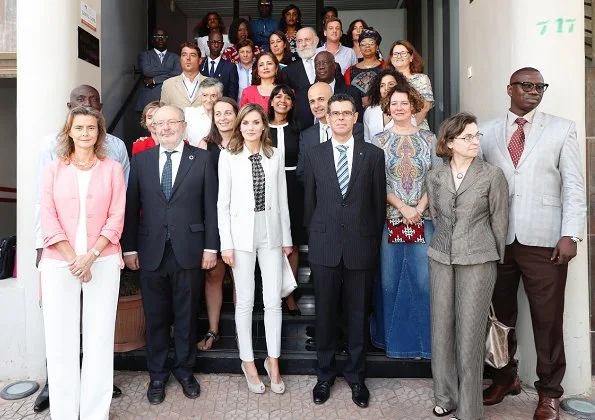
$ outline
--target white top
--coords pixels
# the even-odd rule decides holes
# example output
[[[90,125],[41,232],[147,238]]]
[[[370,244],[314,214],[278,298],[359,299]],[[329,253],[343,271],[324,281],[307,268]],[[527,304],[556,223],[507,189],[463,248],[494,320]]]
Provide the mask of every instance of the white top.
[[[285,156],[285,150],[284,127],[288,126],[289,124],[287,121],[286,123],[279,125],[269,124],[269,127],[277,129],[277,144],[276,148],[278,149],[281,154],[281,156]],[[294,171],[298,168],[295,166],[291,167],[285,167],[286,172],[287,171]]]
[[[364,138],[366,142],[370,143],[376,134],[378,134],[390,128],[394,125],[392,117],[386,125],[384,125],[383,112],[381,106],[377,105],[378,106],[371,106],[366,109],[364,113],[363,121],[364,127]]]
[[[186,135],[187,133],[187,138],[191,145],[198,147],[199,142],[208,134],[211,128],[212,121],[212,117],[207,114],[203,106],[202,105],[198,107],[188,107],[184,108],[185,118],[187,124]]]
[[[314,61],[314,57],[308,59],[302,60],[307,76],[311,85],[314,83],[316,79]]]
[[[347,142],[343,143],[338,142],[333,138],[331,138],[333,149],[333,154],[334,158],[335,168],[337,168],[339,160],[340,154],[339,149],[338,151],[337,146],[342,145],[349,147],[346,152],[347,156],[349,176],[351,177],[352,166],[353,158],[354,140],[353,135]]]
[[[357,56],[352,48],[348,48],[340,44],[338,49],[336,53],[332,53],[335,58],[335,62],[339,64],[341,69],[341,73],[344,75],[347,69],[353,65],[358,64]],[[326,42],[323,46],[318,48],[315,52],[327,51]]]
[[[161,63],[163,63],[163,60],[165,55],[167,51],[167,49],[161,52],[155,48],[154,49],[155,53],[157,54],[159,58]]]

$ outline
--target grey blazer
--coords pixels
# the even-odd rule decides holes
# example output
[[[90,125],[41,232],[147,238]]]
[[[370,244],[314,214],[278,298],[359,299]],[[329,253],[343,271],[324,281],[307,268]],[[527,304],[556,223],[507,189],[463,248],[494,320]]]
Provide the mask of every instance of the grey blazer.
[[[484,160],[502,169],[507,180],[510,192],[510,207],[509,224],[506,243],[510,244],[516,239],[522,244],[529,246],[554,247],[562,236],[583,237],[586,219],[586,201],[585,190],[575,122],[541,112],[536,112],[532,122],[532,128],[526,141],[524,150],[516,169],[513,164],[507,147],[506,130],[506,116],[487,122],[479,128],[484,135],[481,146]]]
[[[508,221],[508,186],[502,170],[497,167],[476,158],[469,168],[458,190],[456,191],[450,165],[445,164],[429,171],[426,179],[429,207],[434,227],[434,235],[428,250],[428,256],[434,260],[443,264],[473,265],[493,261],[503,262]]]
[[[139,91],[135,108],[136,111],[143,111],[144,107],[150,102],[160,100],[163,82],[169,78],[179,75],[182,71],[180,64],[180,58],[178,54],[167,51],[162,63],[154,49],[139,53],[137,60],[137,64],[138,70],[142,73],[142,77],[152,77],[157,85],[152,88],[148,88],[143,85]]]

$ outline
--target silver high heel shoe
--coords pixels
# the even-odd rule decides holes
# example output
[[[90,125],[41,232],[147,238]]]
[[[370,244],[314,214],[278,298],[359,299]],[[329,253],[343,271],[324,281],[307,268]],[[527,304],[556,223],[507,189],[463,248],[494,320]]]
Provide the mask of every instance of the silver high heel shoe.
[[[270,381],[271,391],[277,394],[283,394],[285,391],[285,385],[282,379],[279,384],[277,384],[273,383],[270,372],[269,367],[269,359],[267,356],[264,363],[264,367],[268,375]]]
[[[241,364],[241,368],[245,376],[249,390],[254,393],[259,394],[263,394],[265,391],[265,385],[264,385],[261,380],[259,383],[255,384],[251,383],[249,379],[248,374],[244,366],[243,361]]]

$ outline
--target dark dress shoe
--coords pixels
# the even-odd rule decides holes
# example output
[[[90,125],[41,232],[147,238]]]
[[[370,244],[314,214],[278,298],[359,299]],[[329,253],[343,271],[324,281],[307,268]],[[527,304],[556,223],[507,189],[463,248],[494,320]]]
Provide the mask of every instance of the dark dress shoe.
[[[113,389],[112,398],[119,398],[122,394],[122,392],[120,388],[115,385],[113,385]]]
[[[370,394],[368,389],[364,383],[355,383],[350,385],[352,392],[352,399],[355,404],[360,407],[365,409],[368,405]]]
[[[552,398],[543,396],[539,396],[539,400],[533,419],[536,420],[559,420],[559,409],[560,403],[559,398]]]
[[[330,396],[330,389],[332,385],[332,382],[326,381],[322,381],[318,380],[313,390],[313,402],[316,404],[322,404],[328,400]]]
[[[193,399],[197,398],[200,394],[200,386],[198,382],[194,376],[190,374],[187,378],[179,379],[178,380],[182,387],[184,395],[188,398]]]
[[[159,404],[163,402],[165,398],[165,389],[166,383],[165,381],[151,380],[148,387],[147,393],[147,397],[150,404],[155,405]]]
[[[48,409],[50,405],[49,396],[49,387],[47,381],[42,390],[37,397],[35,401],[33,409],[35,413],[39,413],[44,411]]]
[[[512,383],[503,385],[499,384],[493,384],[491,385],[483,391],[483,405],[487,406],[494,405],[499,403],[503,400],[505,396],[510,395],[516,395],[520,394],[521,390],[521,386],[519,377],[517,375]]]

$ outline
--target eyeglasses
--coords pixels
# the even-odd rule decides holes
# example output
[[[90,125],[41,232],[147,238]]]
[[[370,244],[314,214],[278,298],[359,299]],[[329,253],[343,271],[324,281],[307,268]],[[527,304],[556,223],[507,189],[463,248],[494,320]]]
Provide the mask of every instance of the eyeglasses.
[[[359,45],[361,46],[359,47],[376,46],[376,42],[374,41],[369,41],[367,42],[361,42]]]
[[[221,40],[210,40],[208,41],[207,42],[207,43],[212,44],[223,44],[223,41]]]
[[[166,40],[168,39],[168,35],[153,35],[152,38],[156,40]]]
[[[466,135],[463,137],[454,137],[454,139],[459,139],[463,140],[467,143],[471,143],[474,139],[476,139],[480,142],[482,135],[483,137],[483,133],[479,132],[475,133],[477,134],[470,134]]]
[[[331,111],[330,114],[333,118],[346,117],[350,117],[354,115],[354,112],[352,111]]]
[[[401,52],[394,52],[393,51],[392,56],[397,58],[404,57],[405,57],[411,53],[408,51],[403,51]]]
[[[545,83],[537,83],[537,84],[530,82],[514,82],[510,84],[513,85],[520,85],[523,91],[526,92],[531,92],[535,87],[535,89],[538,93],[542,93],[546,91],[549,86],[549,84]]]
[[[166,120],[168,121],[163,121],[153,122],[152,125],[157,128],[160,128],[165,126],[166,125],[171,126],[176,125],[182,122],[184,122],[184,120]]]

